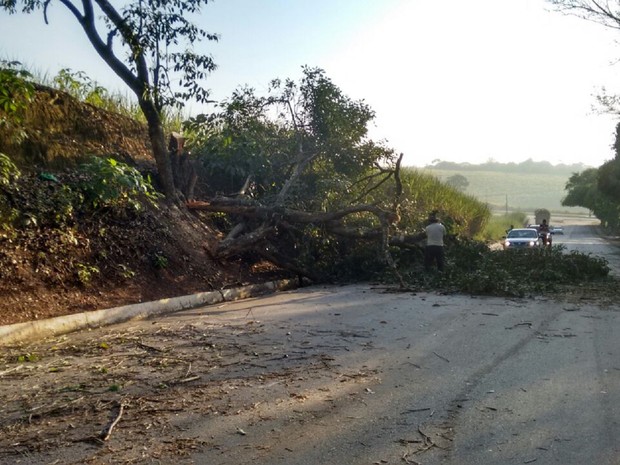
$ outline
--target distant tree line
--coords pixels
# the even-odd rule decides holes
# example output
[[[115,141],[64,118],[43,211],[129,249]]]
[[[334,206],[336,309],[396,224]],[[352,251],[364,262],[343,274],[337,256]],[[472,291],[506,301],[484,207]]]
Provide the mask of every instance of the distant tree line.
[[[459,171],[486,171],[516,173],[530,173],[545,174],[543,173],[556,174],[561,173],[570,174],[582,171],[589,167],[581,163],[573,164],[560,164],[554,165],[547,161],[535,161],[531,159],[518,163],[502,163],[491,160],[481,164],[461,163],[437,160],[425,168],[430,169],[435,169]]]

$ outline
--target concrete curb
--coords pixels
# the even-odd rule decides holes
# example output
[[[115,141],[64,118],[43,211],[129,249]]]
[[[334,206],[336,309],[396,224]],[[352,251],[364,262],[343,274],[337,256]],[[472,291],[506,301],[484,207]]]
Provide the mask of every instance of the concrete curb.
[[[119,323],[135,319],[144,319],[149,317],[227,301],[232,301],[288,289],[297,288],[298,280],[282,280],[218,291],[205,292],[173,298],[75,314],[40,320],[0,326],[0,347],[50,336],[59,335],[86,328],[92,328]]]

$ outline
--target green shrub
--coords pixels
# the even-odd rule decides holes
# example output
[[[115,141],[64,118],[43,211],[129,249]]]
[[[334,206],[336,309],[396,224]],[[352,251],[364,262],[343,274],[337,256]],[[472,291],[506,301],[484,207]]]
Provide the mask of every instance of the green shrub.
[[[60,70],[53,80],[53,84],[60,90],[69,94],[76,99],[93,105],[102,108],[109,99],[109,95],[107,89],[99,85],[94,81],[83,71],[73,71],[67,68]]]
[[[478,237],[480,240],[495,241],[500,240],[502,236],[506,236],[506,231],[513,227],[518,228],[523,227],[527,218],[527,214],[523,212],[514,212],[509,214],[492,216],[490,220]]]
[[[128,206],[137,210],[142,210],[144,200],[153,204],[160,196],[152,186],[150,177],[145,178],[138,170],[124,163],[119,162],[112,158],[103,159],[94,156],[89,162],[80,166],[79,171],[83,179],[80,188],[84,194],[86,202],[96,209],[106,207],[116,207],[123,208]]]
[[[19,68],[22,65],[18,62],[11,62],[0,60],[0,108],[6,116],[15,117],[19,119],[21,111],[25,109],[34,96],[34,88],[33,84],[26,80],[32,77],[30,73]]]
[[[607,276],[610,270],[605,259],[573,251],[566,253],[565,248],[560,245],[542,249],[493,251],[480,242],[460,240],[449,245],[446,252],[446,271],[442,273],[427,273],[423,271],[421,256],[417,264],[405,269],[403,273],[407,281],[416,287],[483,295],[512,296],[520,297],[531,294],[537,294],[556,291],[565,285],[580,285],[586,282],[599,281]]]
[[[29,190],[27,197],[23,191],[20,196],[20,216],[29,220],[26,222],[22,222],[22,226],[44,226],[62,228],[72,225],[76,209],[79,209],[83,201],[83,197],[81,193],[67,185],[59,183],[55,183],[44,188],[37,188]]]
[[[21,173],[17,167],[7,155],[0,153],[0,186],[7,186],[20,177]]]
[[[1,153],[0,154],[0,229],[6,229],[10,227],[19,214],[19,211],[16,209],[11,200],[11,185],[20,177],[21,173],[9,157]]]
[[[100,273],[99,267],[89,265],[87,264],[77,263],[75,266],[75,271],[78,281],[83,285],[87,285],[91,283],[93,276]]]
[[[167,257],[161,252],[158,252],[153,255],[152,260],[153,266],[158,269],[164,269],[168,267],[169,262]]]

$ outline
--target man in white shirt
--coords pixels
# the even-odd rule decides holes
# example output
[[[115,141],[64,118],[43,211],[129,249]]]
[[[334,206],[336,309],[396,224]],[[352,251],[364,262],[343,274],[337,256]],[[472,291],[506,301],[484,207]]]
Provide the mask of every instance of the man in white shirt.
[[[424,266],[426,271],[430,271],[433,262],[437,262],[437,268],[440,272],[444,270],[444,242],[443,240],[446,233],[446,229],[436,216],[430,218],[431,223],[425,228],[427,238],[426,242]]]

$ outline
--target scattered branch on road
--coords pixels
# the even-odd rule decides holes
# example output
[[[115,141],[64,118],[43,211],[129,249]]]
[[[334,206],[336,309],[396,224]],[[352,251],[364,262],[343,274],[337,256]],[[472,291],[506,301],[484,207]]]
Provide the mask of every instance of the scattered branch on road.
[[[437,356],[439,358],[449,363],[450,362],[449,359],[446,358],[440,355],[435,352],[432,353]]]
[[[182,384],[197,380],[201,378],[202,377],[197,375],[195,376],[189,377],[176,381],[175,384]]]
[[[136,345],[139,347],[148,351],[155,352],[164,352],[164,350],[156,347],[145,344],[141,342],[137,342]]]
[[[402,459],[405,463],[410,464],[416,465],[420,465],[420,462],[414,461],[416,460],[410,459],[408,458],[409,452],[405,452],[403,456],[402,455]]]
[[[518,323],[512,326],[504,328],[507,329],[513,329],[522,326],[526,326],[529,328],[533,327],[531,322],[521,322],[523,323]]]
[[[432,409],[430,408],[419,408],[415,409],[410,409],[403,412],[401,413],[404,414],[413,413],[425,411],[429,411]]]
[[[120,402],[118,405],[119,410],[117,415],[112,421],[101,433],[99,437],[102,441],[107,441],[111,436],[113,430],[120,420],[124,412],[124,408],[125,406],[123,402]]]

